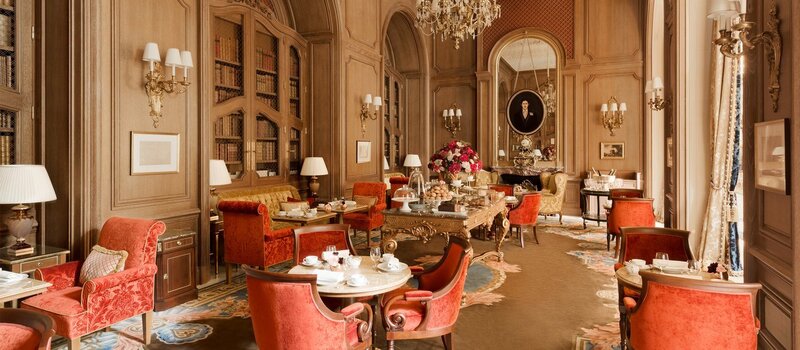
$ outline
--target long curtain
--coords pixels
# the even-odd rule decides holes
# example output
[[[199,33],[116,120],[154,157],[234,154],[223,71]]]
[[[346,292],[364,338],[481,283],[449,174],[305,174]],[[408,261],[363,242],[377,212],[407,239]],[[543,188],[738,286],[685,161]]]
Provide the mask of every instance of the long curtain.
[[[699,258],[706,264],[713,262],[721,262],[729,266],[735,271],[741,270],[738,251],[737,204],[735,191],[740,165],[741,111],[741,63],[739,58],[726,57],[719,50],[717,46],[713,44],[711,56],[711,108],[710,112],[712,164],[710,182],[710,189],[702,234]],[[713,33],[717,32],[720,23],[715,20]]]

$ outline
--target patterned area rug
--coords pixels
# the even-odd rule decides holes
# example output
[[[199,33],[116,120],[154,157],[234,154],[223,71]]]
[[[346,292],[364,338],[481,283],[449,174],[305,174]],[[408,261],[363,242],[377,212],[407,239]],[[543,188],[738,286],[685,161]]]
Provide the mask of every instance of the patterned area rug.
[[[612,243],[612,251],[606,251],[606,225],[598,226],[592,222],[587,223],[586,229],[584,229],[582,219],[575,217],[564,217],[564,224],[541,222],[537,225],[548,232],[581,241],[578,245],[581,249],[567,252],[566,253],[579,259],[588,269],[607,277],[607,282],[603,284],[602,288],[596,291],[597,296],[602,299],[609,312],[609,317],[613,317],[615,321],[605,324],[598,324],[589,329],[583,328],[584,333],[576,336],[576,350],[619,350],[620,335],[619,330],[618,294],[616,280],[613,267],[616,260],[613,255],[613,240]]]
[[[244,275],[239,275],[230,286],[223,283],[200,292],[198,299],[155,314],[153,325],[153,337],[164,344],[186,344],[198,342],[211,336],[214,331],[213,327],[202,321],[215,319],[250,318]],[[501,301],[505,296],[492,292],[504,283],[507,273],[520,272],[520,266],[494,261],[480,261],[470,266],[465,287],[466,298],[461,308],[479,304],[490,305]],[[135,317],[115,324],[109,332],[101,331],[83,337],[81,343],[82,349],[135,350],[143,350],[141,317]],[[442,256],[425,256],[415,260],[424,266],[435,264]],[[269,268],[275,272],[285,272],[292,266],[288,262]],[[60,340],[54,343],[53,349],[61,350],[66,348],[66,341]]]

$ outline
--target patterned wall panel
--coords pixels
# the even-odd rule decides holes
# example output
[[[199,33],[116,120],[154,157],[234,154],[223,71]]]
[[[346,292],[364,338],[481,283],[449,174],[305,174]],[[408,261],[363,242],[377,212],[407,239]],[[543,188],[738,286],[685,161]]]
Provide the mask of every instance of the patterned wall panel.
[[[574,0],[497,0],[501,7],[501,17],[482,33],[483,37],[483,61],[487,62],[491,50],[497,41],[506,34],[515,29],[525,27],[537,27],[548,31],[558,38],[564,47],[566,58],[574,58],[574,25],[575,19]]]

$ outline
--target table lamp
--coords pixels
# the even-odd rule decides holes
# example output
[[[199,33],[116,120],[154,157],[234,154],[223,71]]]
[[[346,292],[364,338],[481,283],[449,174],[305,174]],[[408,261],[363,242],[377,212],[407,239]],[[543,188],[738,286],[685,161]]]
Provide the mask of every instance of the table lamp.
[[[56,195],[46,169],[41,165],[0,165],[0,204],[16,204],[10,209],[15,213],[4,221],[8,228],[9,233],[16,238],[16,243],[7,249],[7,254],[15,256],[33,254],[34,250],[32,246],[25,242],[25,237],[31,232],[36,220],[27,211],[31,208],[24,203],[38,203],[56,200]]]
[[[214,186],[218,186],[230,184],[232,183],[231,178],[224,160],[212,159],[209,162],[209,175],[210,195],[210,202],[209,204],[212,212],[216,213],[218,201],[219,199]]]
[[[423,198],[425,192],[425,181],[419,169],[422,165],[419,156],[416,154],[408,154],[405,158],[404,163],[404,167],[412,168],[409,178],[408,186],[413,189],[418,196],[418,198]]]
[[[328,175],[328,171],[323,158],[321,157],[306,157],[303,163],[300,174],[302,176],[310,176],[311,178],[309,182],[309,189],[311,193],[311,197],[317,197],[317,193],[319,190],[320,185],[317,180],[319,176]]]

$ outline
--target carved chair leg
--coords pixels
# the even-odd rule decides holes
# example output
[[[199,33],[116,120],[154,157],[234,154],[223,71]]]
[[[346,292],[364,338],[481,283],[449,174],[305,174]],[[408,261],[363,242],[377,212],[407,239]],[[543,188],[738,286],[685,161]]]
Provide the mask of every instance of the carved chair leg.
[[[446,334],[441,337],[445,350],[451,350],[453,349],[452,344],[452,333],[447,333],[449,334]]]
[[[539,244],[538,236],[537,231],[537,227],[535,224],[533,227],[534,238],[537,245]]]
[[[79,350],[81,346],[80,336],[75,338],[69,339],[68,350]]]
[[[559,217],[559,224],[562,225],[563,223],[563,216],[561,212],[558,213]]]
[[[387,340],[387,346],[388,350],[395,350],[394,344],[394,340]]]
[[[143,339],[145,345],[149,345],[151,341],[152,328],[153,314],[153,310],[146,312],[142,314],[143,329]]]
[[[524,248],[524,232],[523,227],[519,226],[517,230],[518,230],[519,239],[521,248]]]
[[[609,233],[607,233],[607,251],[610,251],[610,246],[611,234]]]
[[[230,263],[226,263],[226,282],[227,284],[231,284],[232,280],[232,264]]]

